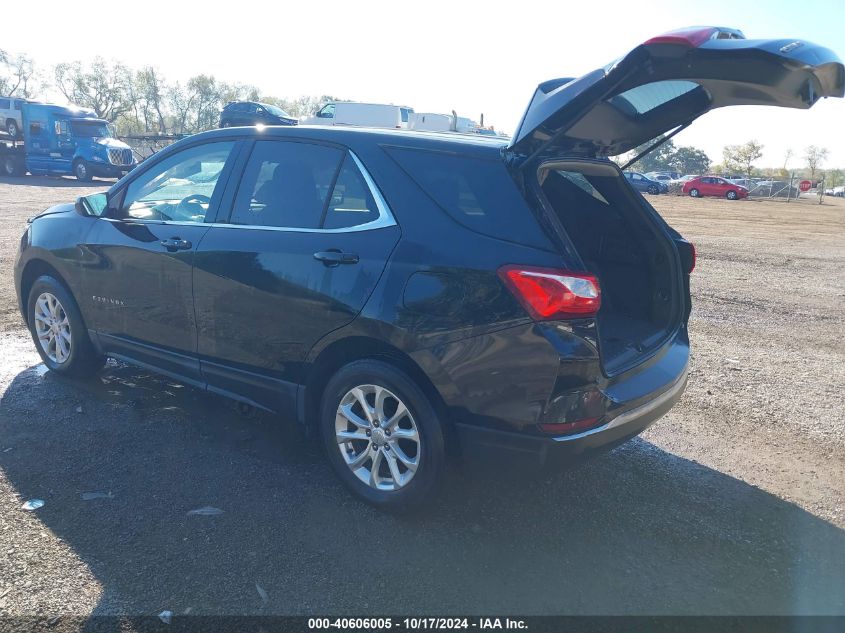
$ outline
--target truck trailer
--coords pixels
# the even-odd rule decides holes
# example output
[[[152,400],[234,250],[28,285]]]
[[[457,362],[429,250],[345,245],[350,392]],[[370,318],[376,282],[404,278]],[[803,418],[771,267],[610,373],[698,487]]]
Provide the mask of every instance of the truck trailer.
[[[10,176],[24,176],[27,172],[33,175],[74,175],[77,179],[86,181],[95,176],[120,178],[137,164],[130,146],[113,137],[108,121],[98,118],[92,110],[77,107],[31,102],[21,103],[22,140],[14,138],[0,142],[0,162],[3,174]]]

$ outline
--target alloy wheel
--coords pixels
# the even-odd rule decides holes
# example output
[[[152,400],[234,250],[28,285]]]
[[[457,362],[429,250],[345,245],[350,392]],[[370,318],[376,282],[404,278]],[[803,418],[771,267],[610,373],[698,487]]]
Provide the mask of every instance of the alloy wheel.
[[[349,390],[340,401],[335,417],[335,435],[339,451],[344,461],[356,477],[373,489],[384,491],[398,490],[408,485],[416,473],[420,463],[422,445],[420,434],[412,414],[398,396],[387,389],[377,385],[360,385]]]
[[[62,364],[67,361],[70,356],[72,343],[71,330],[68,316],[64,308],[57,298],[51,293],[45,292],[39,295],[35,303],[34,314],[34,324],[37,337],[43,351],[50,360],[58,364]]]

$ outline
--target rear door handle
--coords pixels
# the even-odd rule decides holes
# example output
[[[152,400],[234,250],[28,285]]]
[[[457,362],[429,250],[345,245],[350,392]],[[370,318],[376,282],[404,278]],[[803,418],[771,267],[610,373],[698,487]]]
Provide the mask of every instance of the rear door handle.
[[[335,249],[317,252],[313,255],[316,260],[321,261],[327,266],[333,267],[342,264],[357,264],[359,261],[359,255],[352,253],[345,253]]]
[[[192,248],[192,244],[190,241],[182,239],[178,237],[171,238],[160,240],[160,244],[165,247],[168,251],[173,252],[180,250],[187,250]]]

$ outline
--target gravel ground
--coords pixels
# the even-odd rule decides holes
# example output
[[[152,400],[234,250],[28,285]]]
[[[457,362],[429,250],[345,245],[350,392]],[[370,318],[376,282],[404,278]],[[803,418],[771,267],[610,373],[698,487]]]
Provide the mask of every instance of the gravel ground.
[[[19,319],[11,279],[11,265],[25,218],[47,206],[105,186],[79,186],[72,180],[31,178],[0,182],[0,466],[0,615],[175,614],[446,614],[450,613],[555,614],[845,614],[845,404],[845,340],[841,307],[845,291],[845,201],[828,199],[825,204],[708,200],[660,196],[650,199],[670,222],[697,245],[699,257],[693,280],[693,367],[687,394],[675,409],[640,438],[576,470],[540,477],[462,470],[453,474],[442,498],[427,515],[411,519],[386,516],[356,502],[336,482],[318,450],[287,423],[267,416],[242,417],[228,402],[137,369],[113,363],[91,381],[73,382],[46,374]],[[32,497],[45,500],[44,507],[28,513],[20,505]],[[188,513],[205,506],[223,510],[213,517]]]

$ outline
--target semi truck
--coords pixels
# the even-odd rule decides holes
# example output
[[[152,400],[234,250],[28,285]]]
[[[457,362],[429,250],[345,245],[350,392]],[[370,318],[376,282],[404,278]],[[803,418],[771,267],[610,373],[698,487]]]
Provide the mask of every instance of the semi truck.
[[[0,164],[3,174],[9,176],[24,176],[27,172],[33,175],[72,175],[83,182],[95,177],[121,177],[136,165],[134,154],[128,145],[114,138],[107,120],[98,118],[93,110],[78,107],[24,101],[21,105],[22,139],[13,137],[8,140],[0,140]]]

